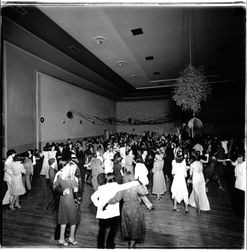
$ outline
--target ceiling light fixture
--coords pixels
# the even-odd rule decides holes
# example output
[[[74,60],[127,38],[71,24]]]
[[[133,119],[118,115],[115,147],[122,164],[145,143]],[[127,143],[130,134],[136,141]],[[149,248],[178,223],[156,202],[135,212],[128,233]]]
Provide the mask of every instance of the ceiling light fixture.
[[[139,76],[137,75],[131,75],[130,77],[131,79],[135,79]]]
[[[76,47],[72,46],[67,47],[73,52],[76,53],[80,52],[79,51]]]
[[[97,45],[99,45],[104,44],[107,40],[107,38],[103,36],[96,36],[94,37],[93,38],[93,39]]]
[[[135,28],[137,29],[132,29],[131,31],[133,35],[134,36],[143,34],[143,32],[142,28]]]
[[[117,65],[120,67],[122,67],[126,65],[128,63],[125,61],[117,61]]]
[[[12,6],[12,8],[16,10],[19,14],[23,15],[27,14],[27,12],[23,7],[17,6]]]

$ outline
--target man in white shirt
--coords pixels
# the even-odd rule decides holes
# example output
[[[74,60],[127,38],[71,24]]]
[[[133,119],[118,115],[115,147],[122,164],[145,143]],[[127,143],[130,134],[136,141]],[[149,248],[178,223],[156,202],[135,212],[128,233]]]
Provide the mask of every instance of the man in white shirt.
[[[109,204],[105,209],[104,207],[110,199],[114,197],[118,191],[127,189],[131,187],[136,186],[139,184],[137,181],[126,183],[121,185],[115,182],[115,178],[114,174],[110,173],[106,174],[102,173],[97,176],[97,180],[99,185],[98,189],[92,194],[91,199],[94,204],[97,208],[96,218],[100,219],[99,220],[99,229],[97,243],[97,248],[114,248],[115,246],[114,242],[117,230],[118,224],[118,220],[120,213],[119,202],[115,204]],[[107,236],[106,245],[105,242],[105,238],[106,230],[109,226],[110,230]]]
[[[148,175],[148,171],[144,163],[143,162],[143,156],[141,160],[141,158],[137,158],[136,160],[135,173],[135,179],[140,181],[145,189],[146,189],[146,194],[148,194],[148,190],[146,186],[150,183],[149,182],[147,175]],[[146,196],[147,195],[142,195],[141,198],[144,203],[146,206],[148,211],[150,211],[154,209],[154,207],[153,205]]]
[[[236,213],[239,217],[244,218],[245,212],[245,200],[246,182],[246,161],[242,161],[242,162],[235,166],[235,178],[236,176],[235,185],[235,203],[237,204],[233,204],[236,206]]]

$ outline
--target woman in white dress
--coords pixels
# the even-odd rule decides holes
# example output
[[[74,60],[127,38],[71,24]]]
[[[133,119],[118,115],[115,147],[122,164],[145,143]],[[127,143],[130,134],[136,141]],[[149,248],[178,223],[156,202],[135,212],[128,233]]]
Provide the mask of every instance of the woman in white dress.
[[[23,165],[20,160],[16,157],[15,161],[11,163],[11,169],[13,174],[12,176],[10,188],[10,192],[13,197],[13,198],[10,205],[10,208],[13,212],[15,209],[15,207],[20,208],[21,208],[19,201],[19,196],[25,194],[26,190],[24,184],[23,185],[22,174],[23,174],[27,173]]]
[[[55,144],[52,144],[49,148],[47,152],[45,148],[43,152],[42,153],[43,157],[44,155],[42,167],[40,174],[40,175],[44,175],[48,181],[49,178],[48,171],[49,171],[49,167],[48,160],[52,158],[56,159],[55,160],[56,167],[57,165],[57,161],[56,157],[57,151],[55,149]]]
[[[162,157],[158,151],[155,155],[152,171],[153,175],[153,182],[152,193],[157,195],[157,200],[160,200],[162,193],[163,195],[166,191],[166,185],[163,170],[164,165],[164,161]]]
[[[142,184],[144,192],[143,195],[140,196],[142,201],[143,201],[147,208],[147,209],[149,212],[154,209],[154,207],[152,203],[150,201],[146,196],[148,193],[147,184],[148,186],[149,182],[147,175],[148,175],[148,171],[144,163],[142,158],[138,157],[136,160],[135,173],[135,179],[140,181]]]
[[[113,171],[113,159],[114,155],[113,150],[109,144],[106,151],[103,155],[104,163],[104,168],[105,174],[110,173],[114,172]]]
[[[173,180],[171,188],[172,198],[174,200],[174,204],[173,209],[175,212],[177,209],[177,203],[180,203],[183,199],[185,206],[185,212],[188,213],[188,191],[185,179],[187,175],[186,160],[185,160],[181,149],[178,149],[176,153],[175,158],[172,162],[172,170]]]
[[[211,210],[210,209],[209,202],[206,193],[206,185],[203,173],[203,166],[201,162],[200,161],[200,152],[196,152],[194,158],[195,160],[191,163],[190,168],[190,176],[192,176],[192,191],[189,198],[189,204],[197,209],[195,210],[200,213],[200,210],[207,211]]]
[[[48,162],[49,148],[45,147],[44,146],[43,152],[39,155],[42,157],[43,155],[43,161],[41,170],[40,175],[42,175],[46,176],[48,174],[49,166]]]
[[[7,184],[7,190],[4,197],[3,202],[2,200],[2,205],[10,204],[11,201],[13,197],[10,193],[10,186],[13,173],[11,167],[11,165],[14,161],[13,157],[14,158],[16,154],[16,151],[12,149],[9,149],[7,153],[7,158],[4,165],[4,180]]]

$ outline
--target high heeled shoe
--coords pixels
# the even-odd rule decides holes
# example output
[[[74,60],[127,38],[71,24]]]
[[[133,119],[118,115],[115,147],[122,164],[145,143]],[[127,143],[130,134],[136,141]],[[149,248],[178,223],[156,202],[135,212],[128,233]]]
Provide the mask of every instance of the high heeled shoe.
[[[13,205],[9,205],[9,208],[13,211],[15,211],[16,210]]]
[[[195,209],[196,212],[200,214],[200,209]]]
[[[19,208],[23,207],[18,203],[17,204],[16,202],[15,207]]]
[[[68,243],[73,245],[77,245],[78,243],[75,239],[73,242],[71,238],[68,238]]]
[[[68,241],[67,243],[64,239],[63,241],[59,240],[58,243],[59,245],[64,246],[68,246]]]

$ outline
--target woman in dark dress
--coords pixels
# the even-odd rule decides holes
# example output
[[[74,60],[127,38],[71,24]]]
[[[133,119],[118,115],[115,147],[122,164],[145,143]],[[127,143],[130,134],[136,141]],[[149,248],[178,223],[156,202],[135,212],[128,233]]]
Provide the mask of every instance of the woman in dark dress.
[[[121,228],[122,236],[123,240],[127,240],[130,248],[134,248],[137,242],[140,242],[144,240],[145,232],[145,222],[138,197],[139,194],[144,195],[146,190],[141,185],[137,185],[139,186],[132,187],[126,190],[121,191],[117,193],[115,197],[108,201],[108,204],[114,204],[118,202],[123,198],[123,204],[121,216]],[[135,180],[131,172],[127,172],[123,178],[124,183],[130,182]]]
[[[74,199],[73,192],[77,192],[78,188],[78,178],[75,177],[75,174],[77,167],[76,163],[70,162],[61,170],[61,173],[54,180],[54,187],[60,186],[64,190],[63,194],[60,198],[58,214],[58,224],[61,224],[60,231],[60,235],[59,244],[65,246],[69,243],[73,245],[77,245],[77,241],[75,239],[75,232],[76,226],[79,222],[80,218],[79,217],[78,209],[75,203]],[[66,224],[70,224],[70,236],[67,243],[65,240],[65,232]]]
[[[122,170],[122,166],[121,164],[122,158],[119,152],[117,152],[116,154],[115,152],[114,158],[113,173],[114,171],[116,181],[118,184],[122,184],[123,182]]]

